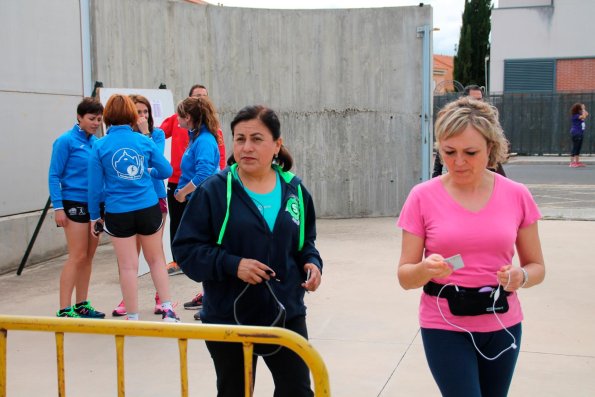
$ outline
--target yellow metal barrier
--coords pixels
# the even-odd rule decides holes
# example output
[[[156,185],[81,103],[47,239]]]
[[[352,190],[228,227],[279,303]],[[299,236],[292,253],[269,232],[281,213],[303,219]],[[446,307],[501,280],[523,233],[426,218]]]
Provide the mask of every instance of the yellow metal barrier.
[[[200,339],[219,342],[243,342],[245,377],[245,396],[251,396],[253,388],[252,381],[252,361],[253,343],[280,345],[292,350],[303,359],[312,372],[315,396],[319,397],[331,395],[327,369],[320,355],[309,343],[306,339],[291,331],[282,328],[199,324],[169,323],[134,321],[99,320],[44,317],[10,316],[0,315],[0,397],[6,396],[6,373],[7,331],[31,331],[54,332],[56,337],[58,390],[59,397],[65,397],[64,352],[64,333],[74,333],[114,335],[116,344],[118,397],[125,397],[124,366],[124,336],[172,338],[178,339],[180,362],[181,396],[188,397],[188,381],[187,348],[188,339]]]

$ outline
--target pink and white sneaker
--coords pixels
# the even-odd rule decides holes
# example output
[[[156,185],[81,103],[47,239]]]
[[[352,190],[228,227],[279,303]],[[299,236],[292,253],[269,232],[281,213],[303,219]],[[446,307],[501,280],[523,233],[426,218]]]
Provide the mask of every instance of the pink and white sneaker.
[[[163,308],[162,308],[160,299],[158,294],[156,291],[155,297],[155,301],[154,314],[156,315],[163,314]]]
[[[119,317],[128,315],[127,314],[127,313],[123,299],[119,304],[112,312],[112,316]]]

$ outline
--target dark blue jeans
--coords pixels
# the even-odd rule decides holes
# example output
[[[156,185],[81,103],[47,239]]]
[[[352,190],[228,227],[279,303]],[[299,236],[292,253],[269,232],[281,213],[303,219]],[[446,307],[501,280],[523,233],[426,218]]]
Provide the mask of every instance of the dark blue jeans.
[[[309,369],[302,359],[292,351],[286,348],[281,348],[276,354],[262,358],[265,362],[272,374],[275,386],[274,397],[312,397],[313,393],[310,387]],[[217,380],[218,397],[244,397],[244,370],[242,345],[238,343],[214,342],[205,342],[215,365]],[[286,322],[285,328],[293,331],[308,339],[305,316],[300,316]],[[253,356],[253,374],[256,375],[257,356]]]
[[[443,397],[503,397],[507,396],[520,348],[522,328],[520,323],[507,329],[515,336],[517,348],[509,350],[493,361],[486,360],[476,350],[468,333],[461,332],[422,328],[421,333],[427,361],[433,376]],[[472,332],[475,343],[485,356],[493,357],[511,345],[512,339],[505,330],[491,332]]]

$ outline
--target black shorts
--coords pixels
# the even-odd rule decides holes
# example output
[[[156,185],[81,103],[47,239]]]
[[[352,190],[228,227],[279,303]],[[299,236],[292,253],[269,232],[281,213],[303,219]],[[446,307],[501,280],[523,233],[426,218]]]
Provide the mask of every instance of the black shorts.
[[[162,226],[162,215],[159,204],[146,208],[134,211],[119,213],[112,213],[106,212],[105,219],[104,229],[106,233],[114,237],[125,238],[133,236],[137,234],[144,235],[151,235],[159,231]]]
[[[90,220],[90,215],[88,210],[88,206],[86,202],[80,202],[68,200],[62,200],[63,205],[63,209],[68,219],[74,222],[79,223],[88,223]],[[100,214],[103,219],[104,213],[104,203],[100,203]]]

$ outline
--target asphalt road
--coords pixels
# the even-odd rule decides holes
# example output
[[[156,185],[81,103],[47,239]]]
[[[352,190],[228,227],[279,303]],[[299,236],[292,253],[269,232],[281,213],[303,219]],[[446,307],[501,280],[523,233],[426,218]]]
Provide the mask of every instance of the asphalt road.
[[[508,177],[512,179],[528,185],[591,185],[595,186],[595,166],[589,166],[582,168],[571,168],[564,164],[505,164],[504,167]]]
[[[544,218],[553,219],[595,220],[595,166],[591,165],[583,168],[571,168],[566,164],[506,164],[504,167],[508,177],[524,184],[528,187],[537,203],[542,211]]]

